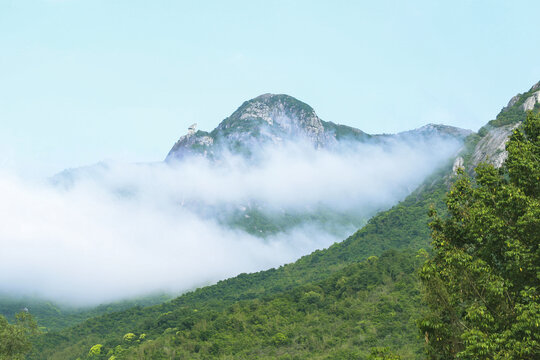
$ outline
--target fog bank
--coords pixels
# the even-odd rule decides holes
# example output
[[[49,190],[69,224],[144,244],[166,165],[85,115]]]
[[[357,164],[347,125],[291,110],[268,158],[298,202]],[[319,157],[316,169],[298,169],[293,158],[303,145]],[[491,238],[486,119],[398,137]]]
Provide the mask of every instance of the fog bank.
[[[241,157],[230,154],[217,163],[199,157],[189,158],[174,164],[137,164],[105,163],[62,173],[50,181],[28,181],[7,172],[0,173],[0,249],[0,292],[40,296],[60,302],[84,305],[103,303],[157,291],[181,292],[244,272],[251,272],[275,267],[343,239],[356,229],[346,222],[331,231],[320,223],[303,221],[281,231],[261,237],[223,221],[223,209],[235,209],[235,216],[248,218],[242,212],[254,203],[261,214],[311,213],[323,207],[326,212],[349,213],[360,219],[392,205],[403,198],[458,149],[459,142],[436,138],[405,142],[395,141],[385,144],[349,144],[333,150],[315,149],[308,144],[292,143],[263,149],[260,162],[253,164]]]

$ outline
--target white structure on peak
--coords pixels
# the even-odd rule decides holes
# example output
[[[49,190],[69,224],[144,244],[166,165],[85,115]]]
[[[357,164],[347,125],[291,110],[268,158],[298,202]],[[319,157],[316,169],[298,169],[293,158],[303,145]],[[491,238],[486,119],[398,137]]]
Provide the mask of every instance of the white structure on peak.
[[[195,133],[196,131],[197,123],[195,123],[191,125],[188,129],[188,135],[191,135]]]

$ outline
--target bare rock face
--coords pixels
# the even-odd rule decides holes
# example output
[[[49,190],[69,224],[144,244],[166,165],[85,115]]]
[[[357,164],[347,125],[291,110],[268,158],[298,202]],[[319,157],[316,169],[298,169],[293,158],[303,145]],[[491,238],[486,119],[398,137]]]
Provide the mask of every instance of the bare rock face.
[[[454,175],[456,175],[459,169],[464,169],[464,161],[463,157],[459,156],[455,159],[452,169]]]
[[[479,163],[486,162],[491,164],[498,168],[502,166],[508,155],[505,149],[506,144],[510,136],[513,132],[521,123],[516,123],[491,129],[478,143],[472,155],[469,167],[472,168],[476,167]]]
[[[470,174],[476,166],[482,162],[487,162],[498,168],[502,166],[508,155],[505,149],[507,141],[515,129],[519,127],[525,120],[527,116],[527,111],[538,111],[538,107],[536,104],[540,103],[540,82],[536,82],[526,93],[518,94],[511,98],[507,106],[502,109],[495,119],[491,121],[479,131],[480,139],[477,143],[466,165],[467,170]]]
[[[246,102],[228,118],[218,125],[217,129],[213,133],[223,141],[249,141],[256,137],[258,142],[269,142],[277,143],[289,138],[294,139],[303,138],[311,142],[318,148],[336,142],[334,134],[326,132],[322,121],[310,106],[290,96],[281,94],[264,94]]]
[[[540,90],[535,92],[529,97],[528,97],[522,105],[522,109],[525,111],[533,110],[535,105],[540,102]],[[537,83],[535,86],[538,85]]]
[[[188,133],[180,138],[174,145],[167,156],[166,160],[171,158],[175,156],[183,156],[197,154],[201,154],[206,157],[209,148],[213,145],[214,139],[203,132],[195,132],[193,125],[188,128]]]

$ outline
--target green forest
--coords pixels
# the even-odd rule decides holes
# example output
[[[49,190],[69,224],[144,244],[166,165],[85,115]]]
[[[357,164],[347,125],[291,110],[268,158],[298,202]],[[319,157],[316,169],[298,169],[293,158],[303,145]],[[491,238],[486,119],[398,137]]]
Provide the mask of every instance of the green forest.
[[[152,306],[137,306],[92,317],[75,325],[43,331],[29,313],[22,312],[11,322],[0,316],[0,359],[254,359],[455,359],[533,359],[540,353],[540,253],[538,248],[540,228],[540,117],[537,112],[529,112],[524,122],[514,132],[506,146],[508,157],[500,169],[481,163],[471,175],[461,169],[453,176],[449,164],[396,206],[375,216],[361,229],[344,241],[303,257],[296,262],[262,272],[241,275],[185,294],[173,300]],[[470,151],[483,135],[472,135],[465,151]]]

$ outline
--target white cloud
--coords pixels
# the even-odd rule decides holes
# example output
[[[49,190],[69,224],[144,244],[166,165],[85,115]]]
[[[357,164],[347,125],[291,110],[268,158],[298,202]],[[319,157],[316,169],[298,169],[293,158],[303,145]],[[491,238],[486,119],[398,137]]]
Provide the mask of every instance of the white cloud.
[[[236,207],[249,203],[263,204],[262,212],[282,211],[301,212],[319,206],[338,212],[351,212],[365,216],[395,203],[413,189],[445,159],[456,151],[459,144],[438,139],[410,143],[396,142],[384,147],[377,145],[348,145],[337,151],[316,150],[306,144],[293,144],[263,149],[264,161],[255,166],[233,155],[216,164],[201,158],[190,158],[173,166],[165,164],[126,164],[108,163],[76,171],[61,177],[64,182],[71,176],[73,181],[66,187],[26,181],[7,174],[0,174],[0,218],[0,246],[2,250],[0,266],[0,291],[16,294],[37,295],[63,302],[94,304],[162,290],[178,292],[246,272],[261,270],[293,261],[303,255],[341,240],[353,230],[349,227],[330,233],[316,223],[303,223],[284,232],[261,238],[221,224],[208,212],[203,215],[187,204],[203,204],[208,211],[219,211],[226,206]]]

